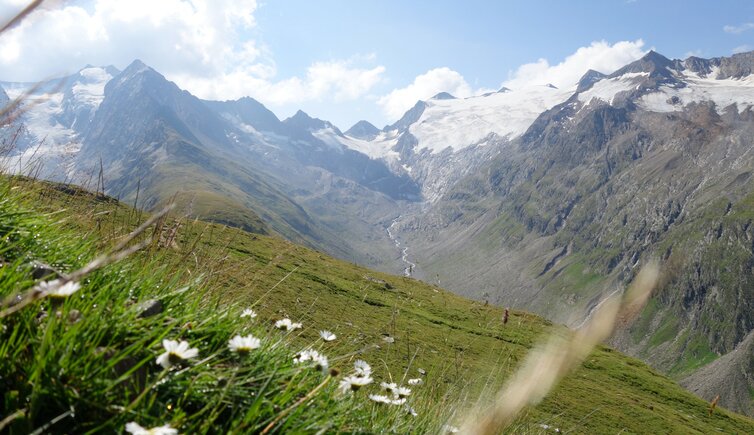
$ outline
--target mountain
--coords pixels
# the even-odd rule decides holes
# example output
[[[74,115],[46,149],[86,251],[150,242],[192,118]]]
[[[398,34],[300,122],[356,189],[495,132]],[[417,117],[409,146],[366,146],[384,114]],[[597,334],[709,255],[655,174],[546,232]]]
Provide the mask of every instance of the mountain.
[[[303,113],[284,123],[261,104],[250,98],[221,102],[200,100],[168,80],[138,59],[121,72],[111,67],[86,67],[75,75],[43,83],[32,96],[34,102],[17,125],[28,125],[34,146],[14,149],[12,158],[24,163],[33,158],[44,163],[35,173],[42,177],[64,181],[71,180],[94,189],[102,183],[107,193],[151,210],[169,201],[177,201],[187,215],[240,227],[253,232],[281,234],[290,239],[365,264],[392,268],[394,244],[385,233],[382,221],[389,222],[394,218],[395,201],[412,201],[417,197],[418,187],[409,177],[392,173],[384,163],[340,145],[335,146],[319,138],[342,133],[329,122],[316,120]],[[18,95],[31,84],[3,83]]]
[[[375,138],[380,132],[380,131],[377,127],[365,120],[360,120],[345,132],[345,135],[355,138],[369,141]]]

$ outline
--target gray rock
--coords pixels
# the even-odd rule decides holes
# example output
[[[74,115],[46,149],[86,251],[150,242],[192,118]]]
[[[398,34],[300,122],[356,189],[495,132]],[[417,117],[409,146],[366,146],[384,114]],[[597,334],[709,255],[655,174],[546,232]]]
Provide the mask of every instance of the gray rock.
[[[35,280],[39,280],[46,279],[44,280],[53,279],[57,279],[61,277],[60,273],[51,266],[41,262],[35,261],[32,265],[32,276]]]
[[[140,318],[145,318],[154,316],[159,314],[163,312],[164,308],[163,303],[159,300],[155,299],[151,299],[139,304],[137,309],[139,313],[138,316]]]

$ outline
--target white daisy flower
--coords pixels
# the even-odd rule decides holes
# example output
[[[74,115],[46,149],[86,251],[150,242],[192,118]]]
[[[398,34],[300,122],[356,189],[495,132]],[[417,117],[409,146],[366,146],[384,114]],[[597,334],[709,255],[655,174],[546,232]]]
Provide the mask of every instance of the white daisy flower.
[[[312,361],[318,370],[326,370],[329,366],[328,360],[326,356],[321,354],[315,350],[308,349],[298,353],[294,358],[294,363],[299,364],[309,361]]]
[[[357,360],[354,364],[354,369],[357,376],[369,377],[371,374],[371,368],[368,363],[362,360]]]
[[[275,322],[275,327],[282,330],[291,331],[297,329],[301,329],[303,324],[299,323],[293,323],[289,318],[285,318]]]
[[[395,391],[398,387],[396,383],[390,383],[382,382],[380,385],[382,389],[388,392],[389,393],[394,393]]]
[[[414,410],[415,409],[409,406],[406,406],[406,410],[408,414],[412,415],[414,417],[418,416],[418,413]]]
[[[54,298],[66,298],[79,290],[81,286],[78,282],[70,281],[62,285],[59,279],[39,283],[38,287],[46,296]]]
[[[416,378],[412,379],[410,379],[406,382],[410,385],[413,386],[422,385],[424,381],[420,378]]]
[[[345,393],[352,391],[356,391],[362,387],[371,383],[374,380],[368,376],[349,376],[344,378],[340,381],[339,388],[340,392]]]
[[[243,310],[240,316],[241,318],[245,318],[248,317],[252,319],[256,318],[257,317],[257,313],[252,309],[251,308],[247,308]]]
[[[411,390],[409,388],[405,387],[399,387],[394,390],[394,394],[399,398],[404,398],[410,395],[411,394]]]
[[[317,358],[313,358],[312,360],[314,363],[316,369],[319,370],[325,371],[328,369],[329,365],[328,358],[324,355],[320,354]]]
[[[337,337],[335,334],[327,330],[322,330],[318,333],[322,339],[327,342],[334,341]]]
[[[261,343],[260,339],[256,338],[251,335],[243,336],[237,335],[230,340],[229,341],[228,346],[231,351],[236,352],[240,354],[244,354],[249,352],[260,347]]]
[[[126,424],[125,430],[130,433],[134,435],[177,435],[178,433],[177,429],[172,428],[170,425],[165,425],[148,429],[143,427],[135,422],[130,422]]]
[[[183,341],[179,342],[174,340],[163,339],[163,347],[165,348],[166,352],[157,357],[157,363],[163,366],[163,368],[168,369],[173,365],[184,360],[194,358],[198,356],[198,348],[190,348],[188,341]]]
[[[396,398],[391,400],[390,404],[395,405],[402,405],[406,403],[406,399],[404,398]]]
[[[387,336],[385,337],[383,337],[383,341],[385,341],[387,343],[391,344],[395,342],[395,339],[393,337]]]
[[[422,369],[423,368],[418,368],[417,370],[420,375],[425,376],[426,376],[427,373],[426,370]]]
[[[451,425],[447,425],[447,424],[442,427],[444,433],[457,433],[461,430],[459,428]]]
[[[387,396],[383,395],[372,394],[368,395],[369,399],[375,402],[385,404],[391,404],[392,400],[392,399]]]

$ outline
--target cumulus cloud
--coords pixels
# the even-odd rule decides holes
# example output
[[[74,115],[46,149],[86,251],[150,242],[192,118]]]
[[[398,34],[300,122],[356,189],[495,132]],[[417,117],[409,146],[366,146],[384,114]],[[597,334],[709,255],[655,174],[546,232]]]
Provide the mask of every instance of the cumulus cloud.
[[[609,73],[643,56],[646,52],[643,48],[644,42],[640,39],[635,41],[622,41],[611,45],[604,41],[597,41],[588,46],[580,48],[557,65],[552,65],[545,59],[522,65],[509,74],[509,78],[500,85],[514,90],[534,85],[552,84],[560,88],[575,85],[587,70],[592,69],[605,73]],[[433,69],[415,78],[413,83],[403,88],[396,89],[378,99],[378,103],[389,119],[397,119],[415,104],[417,100],[424,100],[440,92],[448,92],[457,97],[462,98],[480,94],[492,90],[483,88],[474,91],[461,74],[447,67]]]
[[[278,78],[273,54],[255,40],[246,38],[244,33],[255,27],[254,14],[258,6],[256,0],[94,0],[81,5],[66,4],[37,11],[11,31],[0,36],[0,65],[4,80],[23,81],[37,80],[78,70],[86,64],[126,66],[134,59],[140,59],[183,87],[202,98],[231,99],[249,95],[271,104],[331,98],[336,101],[358,98],[366,93],[381,80],[385,70],[383,66],[374,66],[374,58],[365,57],[318,62],[311,64],[303,77]],[[1,0],[0,12],[14,9],[16,0]]]
[[[749,30],[754,29],[754,23],[748,22],[737,26],[731,25],[725,25],[723,28],[724,32],[729,33],[735,34],[739,34],[745,32]]]
[[[474,91],[461,74],[447,67],[440,67],[428,71],[416,77],[412,83],[405,87],[396,89],[378,99],[378,103],[390,119],[398,119],[404,112],[412,107],[419,100],[425,100],[441,92],[447,92],[459,98],[465,98],[481,91]]]
[[[316,62],[309,66],[304,77],[293,77],[276,81],[270,79],[276,75],[274,67],[256,64],[248,66],[241,65],[226,72],[222,72],[214,76],[202,76],[180,73],[175,74],[173,78],[180,85],[199,95],[222,99],[238,98],[239,94],[252,96],[268,104],[279,105],[329,98],[337,102],[356,99],[361,97],[383,80],[385,68],[381,66],[366,68],[356,66],[357,60],[341,60]]]
[[[635,41],[622,41],[611,45],[604,41],[593,42],[590,46],[580,48],[556,65],[552,65],[545,59],[540,59],[535,62],[522,65],[509,75],[510,77],[502,85],[511,89],[517,89],[533,85],[551,84],[559,88],[575,85],[587,70],[591,69],[608,74],[631,62],[640,58],[647,52],[643,50],[644,42],[640,39]]]

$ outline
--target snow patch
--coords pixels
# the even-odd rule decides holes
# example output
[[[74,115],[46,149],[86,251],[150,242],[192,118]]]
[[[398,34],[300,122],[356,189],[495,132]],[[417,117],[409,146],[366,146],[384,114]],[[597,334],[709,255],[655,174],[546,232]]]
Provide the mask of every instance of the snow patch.
[[[76,81],[72,87],[73,98],[76,104],[92,107],[93,111],[97,109],[104,98],[104,89],[106,84],[113,78],[104,68],[93,67],[83,69],[79,73],[81,79]]]
[[[717,75],[717,71],[713,71],[705,78],[700,77],[696,74],[684,72],[683,77],[688,86],[681,88],[675,88],[663,85],[658,91],[643,96],[639,101],[639,106],[646,110],[663,113],[681,111],[687,104],[703,102],[714,102],[717,112],[722,114],[726,108],[732,105],[736,107],[739,113],[754,106],[754,74],[738,79],[714,79]]]
[[[614,99],[617,94],[634,89],[637,86],[639,79],[649,76],[649,73],[643,72],[637,73],[628,73],[621,76],[608,79],[603,79],[596,82],[588,89],[577,96],[580,102],[588,104],[592,99],[596,99],[604,101],[612,105]]]
[[[544,85],[462,99],[446,100],[430,100],[420,119],[408,129],[418,140],[417,150],[427,149],[432,153],[438,153],[448,148],[455,152],[480,143],[492,133],[510,139],[522,135],[541,113],[564,101],[572,95],[575,89],[557,89]]]
[[[333,128],[329,127],[326,127],[312,132],[312,135],[324,143],[331,148],[338,151],[342,151],[344,146],[348,146],[342,143],[343,137],[337,134]]]
[[[339,137],[340,142],[347,147],[362,153],[373,159],[388,158],[397,158],[398,153],[391,149],[396,145],[397,141],[396,135],[392,132],[388,134],[383,132],[370,141],[360,139],[349,136]]]
[[[27,97],[25,105],[30,109],[23,114],[23,120],[29,131],[39,143],[44,142],[51,145],[64,145],[74,142],[76,138],[76,133],[71,129],[64,126],[57,121],[56,116],[63,113],[62,105],[64,96],[62,93],[36,95]]]

